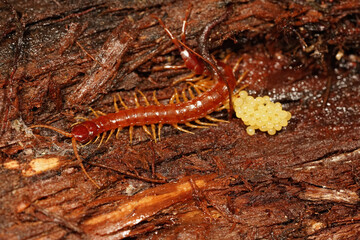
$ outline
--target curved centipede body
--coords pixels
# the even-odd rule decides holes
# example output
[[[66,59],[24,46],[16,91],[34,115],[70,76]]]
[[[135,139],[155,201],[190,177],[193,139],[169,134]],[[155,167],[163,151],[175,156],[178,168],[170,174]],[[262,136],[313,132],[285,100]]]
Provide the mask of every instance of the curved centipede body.
[[[120,110],[117,104],[117,100],[114,96],[115,113],[105,114],[99,111],[93,111],[96,117],[93,119],[87,119],[74,125],[70,133],[47,125],[35,125],[30,128],[41,127],[51,129],[67,137],[71,138],[75,156],[78,160],[82,169],[88,178],[98,187],[94,180],[88,175],[83,165],[79,154],[76,147],[77,142],[84,143],[95,142],[101,139],[99,144],[100,146],[106,136],[107,132],[110,132],[106,140],[106,142],[117,129],[116,137],[122,128],[129,126],[130,142],[132,142],[133,126],[142,126],[146,132],[155,140],[160,139],[160,133],[161,127],[165,124],[169,124],[179,130],[190,133],[193,133],[177,125],[184,124],[189,127],[198,128],[202,128],[217,124],[199,121],[202,118],[206,118],[211,121],[225,121],[214,118],[208,115],[222,106],[236,86],[237,81],[235,79],[232,68],[223,62],[218,61],[215,64],[196,53],[185,45],[185,30],[186,22],[191,10],[187,10],[185,19],[183,23],[181,42],[175,38],[160,19],[155,17],[159,22],[179,50],[187,68],[191,70],[196,74],[205,76],[213,74],[209,77],[213,80],[212,86],[194,83],[190,83],[187,95],[184,89],[181,95],[184,101],[180,102],[180,96],[176,90],[168,105],[161,105],[156,98],[154,91],[153,99],[156,105],[150,105],[147,99],[143,93],[138,91],[143,96],[146,106],[141,106],[135,93],[135,98],[136,108],[128,108],[119,95],[117,97],[124,109]],[[216,24],[210,23],[211,27],[204,28],[208,31]],[[156,137],[156,124],[158,124],[158,133]],[[211,69],[206,69],[205,64],[209,65]],[[147,128],[147,124],[151,126],[151,131]],[[189,122],[194,122],[198,125],[196,125]]]

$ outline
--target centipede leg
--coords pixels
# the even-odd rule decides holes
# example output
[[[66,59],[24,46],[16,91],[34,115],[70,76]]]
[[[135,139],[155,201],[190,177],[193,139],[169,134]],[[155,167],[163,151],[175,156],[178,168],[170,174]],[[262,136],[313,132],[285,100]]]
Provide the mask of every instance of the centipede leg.
[[[114,133],[115,129],[112,129],[109,134],[109,135],[106,140],[105,143],[107,143],[112,135]]]
[[[174,89],[174,93],[171,97],[169,101],[170,104],[174,104],[175,99],[177,101],[175,102],[180,102],[178,93],[176,89]]]
[[[136,93],[134,91],[134,99],[136,106],[136,107],[140,107],[139,99],[138,98]]]
[[[90,144],[91,142],[92,144],[92,140],[88,141],[87,143],[79,145],[81,146],[79,147],[84,147]]]
[[[124,109],[128,109],[127,105],[124,103],[122,99],[120,94],[118,94],[118,97],[121,104],[124,108]]]
[[[192,124],[188,122],[186,122],[185,125],[192,128],[208,128],[205,126],[201,126]]]
[[[100,135],[98,135],[94,141],[93,143],[95,143],[100,139]]]
[[[92,108],[90,106],[89,108],[95,116],[95,117],[99,117],[98,113]]]
[[[149,130],[146,125],[144,125],[142,126],[144,131],[151,137],[153,137],[151,132]]]
[[[158,134],[159,142],[161,139],[161,129],[163,125],[164,124],[159,124],[158,127]]]
[[[115,138],[118,139],[119,139],[119,134],[122,129],[123,128],[117,128],[117,130]]]
[[[188,99],[185,92],[185,89],[183,89],[182,92],[182,96],[185,102],[189,100]]]
[[[216,122],[223,122],[228,123],[228,121],[220,119],[215,118],[209,115],[206,115],[205,118],[211,121]]]
[[[176,89],[175,90],[175,98],[177,103],[180,103],[181,102],[179,96],[179,95]]]
[[[203,122],[199,120],[195,120],[194,122],[200,125],[209,126],[217,126],[217,124],[213,123],[209,123]]]
[[[173,127],[178,130],[181,131],[192,134],[194,134],[194,133],[190,131],[183,128],[182,128],[176,124],[172,124]]]
[[[157,142],[156,135],[156,128],[155,124],[151,124],[151,127],[154,141]]]
[[[104,132],[101,138],[100,142],[98,146],[98,149],[100,147],[103,141],[106,136],[106,132]]]
[[[157,92],[153,91],[153,100],[155,103],[155,104],[159,106],[160,105],[161,105],[157,98],[156,97],[156,93]]]
[[[116,112],[119,112],[119,109],[117,103],[116,97],[114,94],[113,98],[114,102],[114,107]]]

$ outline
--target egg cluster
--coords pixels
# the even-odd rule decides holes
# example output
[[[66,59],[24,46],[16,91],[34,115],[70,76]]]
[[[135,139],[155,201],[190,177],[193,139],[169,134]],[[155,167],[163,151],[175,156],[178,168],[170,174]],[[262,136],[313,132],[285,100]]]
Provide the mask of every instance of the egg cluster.
[[[274,135],[276,131],[280,131],[283,127],[287,126],[289,121],[291,117],[291,113],[282,109],[282,105],[279,102],[275,103],[271,102],[269,96],[259,97],[254,98],[254,97],[248,95],[247,91],[241,91],[233,96],[233,103],[235,112],[237,117],[243,120],[244,124],[248,126],[246,130],[249,135],[254,135],[256,128],[263,132],[267,132],[269,135]]]

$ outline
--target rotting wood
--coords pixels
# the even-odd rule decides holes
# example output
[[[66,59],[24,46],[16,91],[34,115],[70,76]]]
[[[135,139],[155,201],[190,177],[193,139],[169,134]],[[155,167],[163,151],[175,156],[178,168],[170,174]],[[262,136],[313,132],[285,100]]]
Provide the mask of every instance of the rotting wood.
[[[137,87],[149,97],[156,89],[159,101],[166,102],[174,91],[171,83],[189,73],[185,71],[150,71],[168,64],[182,64],[181,59],[162,29],[149,14],[157,14],[176,36],[181,32],[181,22],[188,6],[181,1],[137,1],[112,2],[106,1],[82,1],[81,6],[74,2],[44,1],[40,7],[29,1],[1,1],[0,8],[2,16],[0,53],[3,63],[0,67],[0,105],[2,133],[0,140],[1,159],[0,182],[0,239],[63,238],[71,239],[136,237],[140,239],[161,238],[176,238],[243,239],[266,238],[304,239],[355,238],[359,235],[360,223],[359,205],[360,133],[359,25],[360,3],[349,1],[249,1],[193,1],[194,6],[187,29],[187,44],[196,50],[199,36],[204,26],[227,10],[229,14],[225,24],[216,27],[210,36],[210,48],[217,58],[232,52],[228,64],[233,64],[242,55],[239,74],[245,69],[250,71],[243,83],[248,85],[247,90],[254,95],[270,95],[272,99],[279,101],[294,115],[288,127],[273,137],[259,133],[252,137],[246,134],[244,125],[238,119],[206,129],[195,130],[196,135],[182,134],[170,128],[163,128],[162,141],[154,143],[139,129],[135,129],[133,146],[128,144],[128,135],[123,131],[119,140],[112,139],[100,148],[90,145],[81,149],[89,174],[105,187],[97,191],[76,165],[69,141],[50,131],[33,132],[27,127],[35,123],[44,123],[68,130],[75,116],[89,117],[88,107],[107,112],[113,112],[112,92],[120,92],[129,106],[134,106],[133,93]],[[101,63],[109,45],[120,42],[122,51],[109,55],[116,67],[99,66],[88,54]],[[100,219],[112,214],[117,217],[108,225]],[[146,179],[162,179],[164,183],[154,183]],[[101,224],[95,227],[89,223],[96,220]],[[75,93],[75,89],[86,90],[84,94]],[[226,119],[226,111],[216,115]],[[83,51],[75,42],[80,43],[88,53]],[[174,186],[188,186],[180,191]],[[101,84],[93,84],[96,78]],[[191,186],[189,178],[196,184]]]

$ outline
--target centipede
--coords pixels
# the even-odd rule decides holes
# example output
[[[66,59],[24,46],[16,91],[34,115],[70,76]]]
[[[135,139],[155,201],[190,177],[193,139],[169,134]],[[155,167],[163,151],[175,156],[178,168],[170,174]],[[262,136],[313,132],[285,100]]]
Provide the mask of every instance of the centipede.
[[[155,142],[160,139],[161,128],[166,124],[172,126],[176,129],[187,133],[194,134],[194,133],[178,125],[181,124],[191,128],[204,128],[216,125],[217,122],[226,122],[228,121],[212,117],[210,114],[224,105],[224,102],[229,101],[229,96],[235,88],[239,81],[235,79],[233,68],[225,63],[225,61],[215,61],[204,53],[199,54],[186,45],[185,40],[185,35],[188,18],[191,12],[191,8],[187,8],[182,27],[182,31],[180,36],[181,40],[175,37],[159,17],[153,16],[159,23],[178,50],[186,68],[192,71],[193,75],[200,75],[199,79],[211,79],[211,81],[188,82],[189,84],[187,88],[183,89],[181,93],[175,92],[170,99],[168,104],[161,104],[156,97],[156,92],[153,93],[153,102],[156,104],[151,104],[145,95],[140,91],[137,92],[144,98],[145,106],[142,106],[136,93],[134,95],[136,107],[131,108],[126,105],[119,94],[114,96],[114,104],[115,112],[106,114],[99,111],[92,110],[95,116],[93,119],[85,119],[81,122],[77,122],[72,128],[70,133],[49,125],[38,124],[30,127],[33,128],[47,128],[65,136],[71,139],[74,154],[82,170],[89,179],[96,187],[100,188],[98,184],[89,176],[83,164],[77,148],[77,143],[86,144],[99,142],[99,146],[105,141],[106,143],[115,132],[117,138],[120,131],[125,127],[129,127],[130,144],[132,141],[134,127],[138,126],[143,128],[144,130]],[[222,17],[212,21],[205,26],[202,36],[208,36],[212,28],[225,19]],[[118,107],[118,100],[122,106],[122,110]],[[200,45],[206,45],[206,41],[203,40]],[[199,119],[207,119],[207,121],[202,121]],[[201,49],[207,49],[205,46]]]

